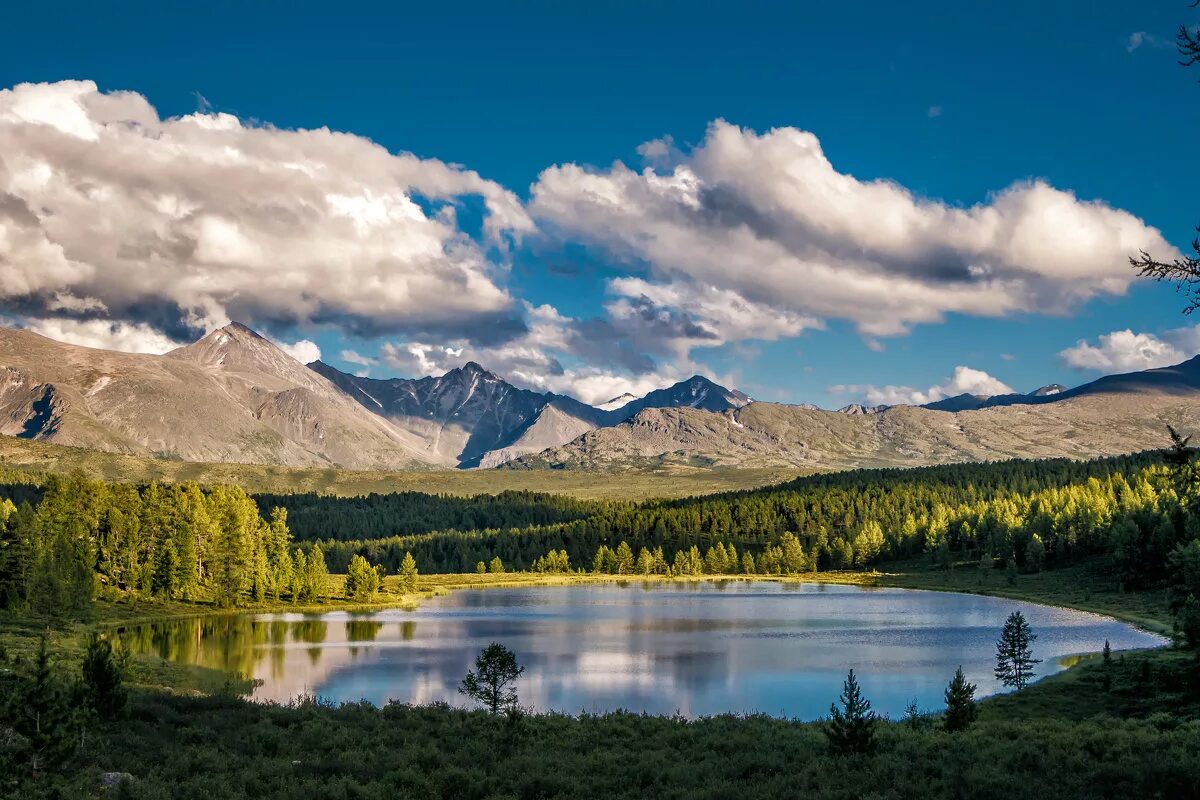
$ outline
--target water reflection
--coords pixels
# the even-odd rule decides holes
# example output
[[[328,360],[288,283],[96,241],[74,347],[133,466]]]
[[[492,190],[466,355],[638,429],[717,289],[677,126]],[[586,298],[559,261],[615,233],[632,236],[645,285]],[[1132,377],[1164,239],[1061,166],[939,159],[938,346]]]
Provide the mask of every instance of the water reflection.
[[[464,702],[456,687],[479,651],[493,640],[513,648],[527,669],[519,687],[523,703],[541,709],[601,711],[619,708],[694,716],[731,711],[813,718],[826,714],[847,668],[854,666],[877,710],[897,717],[914,697],[922,708],[939,708],[945,684],[959,663],[984,694],[999,690],[992,674],[994,642],[1007,614],[1021,608],[1039,637],[1034,646],[1042,674],[1061,669],[1070,654],[1098,650],[1107,638],[1114,649],[1155,646],[1164,640],[1100,616],[980,596],[808,584],[734,583],[682,585],[642,584],[462,591],[436,598],[415,611],[392,610],[374,614],[248,615],[164,622],[131,629],[121,637],[132,650],[257,678],[256,699],[283,701],[307,692],[339,701]]]

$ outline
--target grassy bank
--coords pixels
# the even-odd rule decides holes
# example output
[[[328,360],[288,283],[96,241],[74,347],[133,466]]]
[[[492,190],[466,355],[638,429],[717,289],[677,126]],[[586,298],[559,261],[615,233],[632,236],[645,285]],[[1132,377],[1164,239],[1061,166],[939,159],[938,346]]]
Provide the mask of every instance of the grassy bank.
[[[979,722],[966,734],[944,734],[935,719],[883,724],[875,754],[841,759],[828,754],[821,725],[762,717],[725,716],[696,720],[615,713],[598,716],[532,715],[509,719],[442,707],[348,705],[335,708],[307,701],[283,707],[251,704],[236,695],[247,687],[223,673],[144,657],[135,661],[128,681],[135,686],[124,718],[99,724],[67,766],[34,780],[21,775],[7,787],[29,800],[56,797],[189,798],[466,798],[772,798],[786,796],[891,800],[905,798],[1200,797],[1200,683],[1194,654],[1168,649],[1116,654],[1108,665],[1098,656],[1082,657],[1076,666],[1016,693],[981,701]],[[980,576],[977,570],[936,571],[916,562],[876,573],[830,573],[768,580],[809,580],[991,594],[1112,614],[1160,631],[1170,625],[1163,596],[1121,592],[1107,578],[1103,563],[1085,564],[1052,573],[1018,576],[1012,586],[1001,572]],[[614,575],[469,574],[421,576],[416,595],[399,596],[392,577],[378,603],[365,606],[340,598],[342,576],[330,576],[330,601],[306,606],[270,602],[233,612],[361,610],[414,603],[455,589],[612,582]],[[110,626],[227,611],[200,602],[98,602],[93,625]],[[9,620],[0,630],[8,661],[35,643],[39,625]],[[88,625],[53,633],[58,663],[75,671]],[[102,772],[128,772],[135,778],[113,793],[100,790]],[[745,576],[706,576],[705,581]]]

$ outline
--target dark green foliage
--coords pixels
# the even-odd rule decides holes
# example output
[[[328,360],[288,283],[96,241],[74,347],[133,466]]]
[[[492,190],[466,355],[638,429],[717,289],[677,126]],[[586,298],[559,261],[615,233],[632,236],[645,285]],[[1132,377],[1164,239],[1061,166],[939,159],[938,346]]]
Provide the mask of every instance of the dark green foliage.
[[[493,642],[480,653],[475,662],[475,669],[467,673],[460,687],[461,693],[481,703],[493,714],[516,707],[518,703],[518,697],[515,685],[516,681],[524,671],[524,667],[518,665],[515,654],[502,644]]]
[[[570,521],[591,516],[600,508],[611,506],[629,507],[629,503],[609,503],[583,501],[564,496],[524,491],[506,491],[498,494],[461,497],[408,491],[390,494],[372,494],[356,497],[341,497],[311,493],[283,494],[261,494],[253,496],[264,516],[276,507],[286,509],[290,528],[299,540],[379,539],[402,534],[412,535],[442,530],[468,530],[488,528],[522,528]]]
[[[224,697],[202,698],[159,694],[136,696],[126,719],[103,726],[104,752],[46,779],[25,782],[13,796],[25,799],[99,797],[98,773],[120,769],[136,776],[116,797],[133,800],[353,798],[357,800],[551,798],[626,800],[742,800],[879,798],[1046,800],[1050,798],[1194,798],[1200,777],[1195,724],[1164,726],[1149,721],[1111,720],[1102,725],[1049,720],[982,722],[952,740],[880,722],[878,753],[849,761],[828,756],[820,726],[762,717],[719,716],[695,721],[621,713],[600,716],[528,715],[520,723],[520,736],[509,736],[507,721],[486,713],[431,707],[346,705],[334,709],[312,702],[280,707],[258,705]],[[89,791],[72,790],[84,778]]]
[[[1006,686],[1019,690],[1028,684],[1033,674],[1034,667],[1041,660],[1033,658],[1031,643],[1037,638],[1020,611],[1015,611],[1007,618],[997,645],[995,675]]]
[[[842,708],[832,704],[830,710],[830,720],[824,729],[831,752],[837,755],[861,754],[873,752],[876,746],[875,730],[878,720],[868,700],[862,696],[854,671],[851,668],[844,683],[843,691],[839,698]]]
[[[960,665],[945,692],[946,711],[943,722],[946,732],[956,733],[967,730],[976,720],[978,715],[978,709],[975,702],[976,685],[968,683]]]
[[[79,741],[81,716],[72,702],[69,687],[51,664],[47,634],[43,634],[34,663],[19,673],[3,707],[3,727],[8,726],[17,740],[9,746],[15,751],[15,761],[31,773],[36,774],[56,769],[73,754]]]
[[[110,640],[93,633],[89,638],[82,666],[82,691],[84,702],[102,718],[111,719],[119,716],[127,703],[127,692],[124,685],[124,678],[127,667],[127,653],[115,653]]]

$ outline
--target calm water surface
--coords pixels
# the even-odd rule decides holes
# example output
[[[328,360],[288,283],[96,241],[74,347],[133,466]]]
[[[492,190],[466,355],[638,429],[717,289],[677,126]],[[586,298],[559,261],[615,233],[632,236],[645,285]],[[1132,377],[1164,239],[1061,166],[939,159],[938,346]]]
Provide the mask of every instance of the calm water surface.
[[[1038,637],[1034,645],[1040,676],[1064,669],[1073,654],[1098,651],[1107,638],[1114,650],[1159,646],[1166,640],[1110,619],[1087,613],[973,595],[813,584],[731,583],[599,585],[458,591],[429,601],[414,611],[391,610],[367,615],[340,613],[250,615],[177,621],[130,629],[122,638],[136,652],[237,672],[260,680],[254,698],[281,702],[305,693],[341,701],[467,704],[456,687],[480,650],[494,640],[508,645],[527,669],[518,687],[523,706],[570,712],[624,709],[693,717],[728,712],[755,712],[808,719],[826,715],[848,669],[853,666],[876,710],[897,718],[914,698],[922,708],[940,709],[944,687],[959,664],[984,695],[1001,691],[992,674],[995,642],[1007,614],[1021,609]]]

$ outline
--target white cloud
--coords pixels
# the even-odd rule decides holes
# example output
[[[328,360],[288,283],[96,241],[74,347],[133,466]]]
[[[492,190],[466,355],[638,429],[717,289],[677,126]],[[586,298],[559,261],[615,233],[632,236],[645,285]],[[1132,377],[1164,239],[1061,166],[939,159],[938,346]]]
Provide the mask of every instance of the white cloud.
[[[955,368],[953,375],[942,383],[922,390],[907,386],[887,385],[881,387],[872,385],[838,385],[829,388],[832,393],[860,395],[867,405],[922,405],[962,394],[989,396],[1014,393],[1014,389],[983,371],[960,365]]]
[[[534,228],[517,196],[472,171],[405,153],[393,154],[363,137],[327,130],[287,130],[248,124],[228,114],[204,112],[163,120],[145,98],[132,92],[101,93],[90,80],[49,84],[22,84],[0,93],[0,300],[29,317],[103,318],[150,326],[176,339],[236,319],[263,327],[332,322],[353,333],[491,331],[498,340],[521,329],[514,301],[498,281],[503,269],[487,257]],[[456,225],[452,204],[467,194],[484,198],[486,242],[475,242]]]
[[[181,346],[183,342],[175,341],[143,323],[110,322],[96,319],[88,320],[79,320],[60,318],[26,319],[22,326],[34,332],[59,341],[92,348],[144,354],[161,354]]]
[[[949,312],[982,316],[1001,316],[1019,311],[1056,311],[1099,294],[1122,294],[1134,277],[1125,259],[1142,248],[1171,257],[1176,251],[1154,230],[1132,215],[1097,202],[1084,201],[1039,181],[1015,184],[984,203],[965,209],[919,198],[887,180],[863,181],[833,169],[813,134],[787,127],[760,134],[717,120],[700,146],[676,158],[673,167],[636,172],[619,163],[599,172],[570,164],[547,168],[532,187],[531,212],[560,236],[602,246],[632,266],[645,266],[659,283],[700,286],[734,294],[751,303],[808,319],[835,317],[853,320],[863,333],[874,336],[899,335],[916,323],[940,321]]]
[[[377,363],[376,359],[360,354],[353,350],[347,349],[341,351],[340,356],[341,360],[350,363],[357,364],[363,367],[369,368]]]
[[[1136,333],[1129,329],[1115,331],[1098,336],[1096,344],[1080,339],[1075,346],[1062,350],[1059,355],[1066,364],[1078,369],[1112,373],[1137,371],[1173,365],[1188,359],[1200,351],[1200,325],[1170,330],[1160,336],[1150,333],[1140,332]]]
[[[305,339],[292,343],[288,343],[276,340],[273,340],[279,348],[302,364],[308,364],[321,359],[321,352],[319,346],[310,340]]]
[[[1139,31],[1131,34],[1127,42],[1126,47],[1127,52],[1131,53],[1145,46],[1157,49],[1163,49],[1171,46],[1171,42],[1159,36],[1143,31]]]
[[[587,324],[562,315],[553,306],[525,304],[528,331],[523,335],[500,345],[480,346],[463,339],[447,343],[409,342],[386,342],[380,349],[380,361],[401,375],[408,377],[435,376],[473,360],[520,387],[569,395],[588,403],[600,403],[626,392],[639,395],[681,380],[692,366],[684,356],[682,364],[671,363],[663,367],[652,361],[633,360],[632,366],[620,363],[622,355],[607,348],[620,349],[626,341],[607,319]],[[610,342],[598,341],[603,335],[613,336]]]

